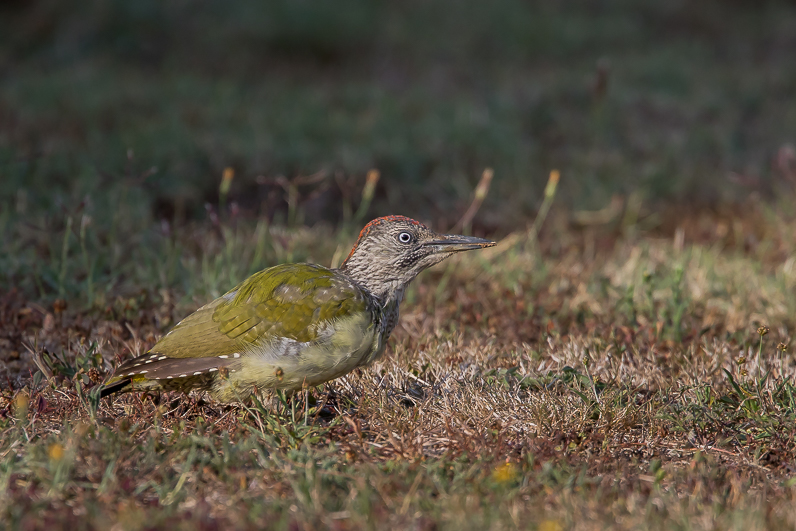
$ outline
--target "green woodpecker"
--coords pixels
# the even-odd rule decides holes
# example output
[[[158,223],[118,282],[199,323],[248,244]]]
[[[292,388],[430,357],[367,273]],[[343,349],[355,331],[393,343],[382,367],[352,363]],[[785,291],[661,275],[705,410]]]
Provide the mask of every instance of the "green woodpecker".
[[[101,397],[119,391],[206,389],[217,400],[227,402],[243,400],[256,388],[272,388],[293,391],[318,385],[346,374],[357,367],[369,364],[380,356],[399,316],[399,306],[408,285],[420,272],[457,252],[493,246],[496,242],[467,236],[437,234],[419,222],[402,216],[388,216],[373,220],[365,226],[352,250],[338,270],[305,263],[278,265],[256,273],[222,296],[197,310],[181,321],[144,355],[121,364],[101,393]]]

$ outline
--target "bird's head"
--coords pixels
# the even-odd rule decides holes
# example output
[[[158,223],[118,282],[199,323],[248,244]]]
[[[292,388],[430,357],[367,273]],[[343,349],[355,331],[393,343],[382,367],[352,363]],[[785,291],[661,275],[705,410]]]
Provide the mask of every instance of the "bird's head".
[[[403,216],[388,216],[374,219],[363,228],[356,243],[340,269],[379,298],[384,299],[392,292],[402,289],[423,270],[440,262],[454,253],[493,246],[495,242],[489,240],[468,236],[438,234],[419,222]]]

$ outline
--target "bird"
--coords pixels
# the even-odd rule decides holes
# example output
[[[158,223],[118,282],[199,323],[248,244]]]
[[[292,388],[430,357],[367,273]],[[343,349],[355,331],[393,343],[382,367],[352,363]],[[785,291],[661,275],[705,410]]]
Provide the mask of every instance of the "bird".
[[[218,402],[243,402],[257,389],[280,389],[290,393],[313,387],[342,376],[379,358],[399,318],[399,308],[408,285],[419,273],[456,253],[494,246],[497,242],[471,236],[438,234],[420,222],[404,216],[392,215],[374,219],[365,226],[344,262],[336,269],[308,263],[290,263],[273,266],[254,274],[221,296],[187,316],[164,336],[145,354],[122,363],[100,391],[100,398],[119,392],[204,390]]]

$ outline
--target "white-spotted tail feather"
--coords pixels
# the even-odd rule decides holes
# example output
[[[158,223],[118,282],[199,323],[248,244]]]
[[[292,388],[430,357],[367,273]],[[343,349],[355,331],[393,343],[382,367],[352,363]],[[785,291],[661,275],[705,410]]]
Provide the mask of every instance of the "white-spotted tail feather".
[[[127,378],[141,375],[150,380],[157,380],[190,377],[215,372],[221,369],[227,369],[234,373],[240,356],[236,353],[230,355],[195,358],[170,358],[157,353],[150,353],[123,363],[117,370],[115,374],[120,377]]]

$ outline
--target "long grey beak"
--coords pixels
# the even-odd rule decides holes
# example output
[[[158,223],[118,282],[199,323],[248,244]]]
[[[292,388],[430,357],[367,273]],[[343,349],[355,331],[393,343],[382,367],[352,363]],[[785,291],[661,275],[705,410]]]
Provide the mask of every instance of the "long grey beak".
[[[471,250],[495,246],[496,242],[489,240],[470,236],[456,235],[440,235],[432,241],[425,242],[423,245],[436,247],[435,252],[455,252]]]

